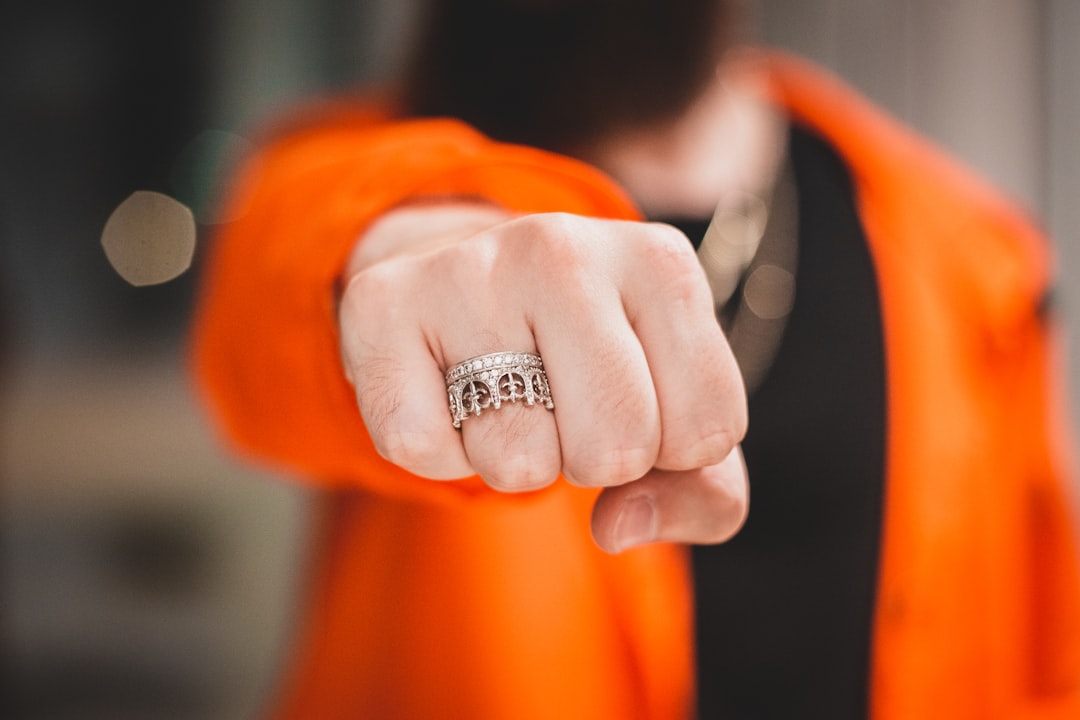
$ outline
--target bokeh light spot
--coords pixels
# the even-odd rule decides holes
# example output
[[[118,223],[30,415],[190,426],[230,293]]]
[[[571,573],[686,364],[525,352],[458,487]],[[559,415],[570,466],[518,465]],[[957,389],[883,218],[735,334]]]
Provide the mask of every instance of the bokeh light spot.
[[[109,217],[102,234],[102,245],[109,262],[119,275],[134,286],[156,285],[174,279],[190,267],[196,243],[196,227],[193,213],[185,205],[166,195],[150,191],[137,191],[121,203]]]
[[[755,269],[745,281],[744,298],[750,310],[761,319],[776,320],[786,317],[791,311],[794,303],[795,279],[791,272],[777,265],[763,264]]]

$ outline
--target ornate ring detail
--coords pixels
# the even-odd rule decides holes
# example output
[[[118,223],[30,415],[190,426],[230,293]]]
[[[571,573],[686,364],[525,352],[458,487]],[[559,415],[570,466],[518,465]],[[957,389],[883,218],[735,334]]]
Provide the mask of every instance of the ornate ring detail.
[[[503,403],[524,400],[528,405],[541,404],[550,410],[554,408],[541,356],[529,353],[499,352],[470,358],[450,368],[445,375],[452,421],[455,428],[460,428],[462,421],[473,415],[480,415],[483,410],[490,408],[499,409]]]

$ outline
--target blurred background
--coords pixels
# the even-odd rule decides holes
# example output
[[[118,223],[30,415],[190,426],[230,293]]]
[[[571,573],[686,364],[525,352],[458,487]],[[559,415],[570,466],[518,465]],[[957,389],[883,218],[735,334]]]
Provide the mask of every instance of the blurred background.
[[[300,102],[390,78],[399,62],[417,0],[195,0],[183,3],[148,3],[135,0],[40,0],[6,4],[0,14],[0,536],[1,716],[17,718],[256,718],[289,643],[314,501],[290,481],[235,462],[216,446],[185,372],[185,333],[198,272],[220,216],[214,194],[261,122]],[[1080,325],[1080,201],[1080,45],[1080,3],[1071,0],[764,0],[751,4],[762,39],[818,60],[973,165],[1021,202],[1052,234],[1062,259],[1059,304],[1075,335]],[[109,267],[100,239],[111,214],[133,191],[162,192],[192,209],[198,241],[192,270],[163,285],[134,288]],[[1073,408],[1080,411],[1080,365],[1073,354]]]

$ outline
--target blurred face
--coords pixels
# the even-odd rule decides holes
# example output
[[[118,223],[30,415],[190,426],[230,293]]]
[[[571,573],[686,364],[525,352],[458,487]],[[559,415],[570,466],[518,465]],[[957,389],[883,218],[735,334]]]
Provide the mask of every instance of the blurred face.
[[[567,151],[619,127],[646,125],[677,116],[689,106],[711,76],[720,57],[733,41],[736,18],[732,2],[717,0],[432,0],[412,59],[404,93],[407,107],[416,114],[457,116],[498,139]]]

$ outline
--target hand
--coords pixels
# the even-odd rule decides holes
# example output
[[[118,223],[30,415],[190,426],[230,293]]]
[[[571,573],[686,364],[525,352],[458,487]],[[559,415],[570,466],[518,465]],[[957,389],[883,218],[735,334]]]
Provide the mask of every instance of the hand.
[[[400,210],[380,228],[372,228],[354,258],[339,309],[344,368],[356,390],[360,411],[377,450],[390,461],[420,476],[443,480],[478,474],[493,489],[508,492],[535,490],[551,484],[561,472],[571,484],[605,488],[594,509],[591,531],[599,545],[612,553],[649,541],[718,542],[728,538],[742,525],[748,506],[746,475],[738,445],[746,429],[746,401],[736,364],[715,319],[708,284],[687,239],[670,226],[544,213],[509,220],[495,209],[462,210],[464,221],[432,243],[432,228],[454,226],[454,209],[420,207]],[[543,358],[555,405],[554,413],[518,402],[467,419],[459,432],[451,425],[443,372],[468,357],[499,351],[537,352]]]

